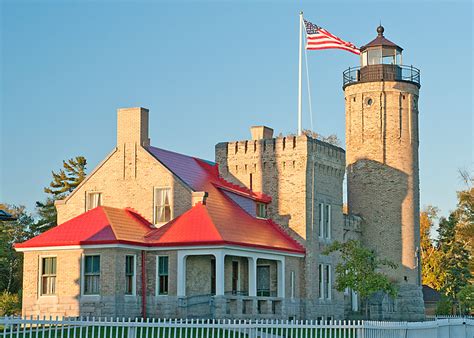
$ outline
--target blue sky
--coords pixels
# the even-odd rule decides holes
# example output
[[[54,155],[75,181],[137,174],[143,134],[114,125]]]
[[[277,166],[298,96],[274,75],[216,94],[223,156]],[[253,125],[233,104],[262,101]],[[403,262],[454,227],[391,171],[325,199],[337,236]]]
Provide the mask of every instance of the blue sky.
[[[421,206],[431,204],[440,207],[444,215],[456,205],[456,191],[463,187],[457,169],[473,169],[473,32],[473,2],[360,1],[354,2],[310,2],[282,1],[266,2],[208,1],[171,2],[53,1],[1,1],[1,21],[0,202],[23,204],[32,209],[35,201],[44,199],[43,187],[49,183],[52,170],[59,170],[63,159],[83,154],[88,160],[90,172],[115,146],[116,108],[142,105],[150,109],[150,134],[153,145],[214,160],[214,146],[217,142],[249,138],[249,125],[264,124],[273,127],[277,134],[296,132],[298,44],[298,12],[303,10],[307,19],[360,46],[375,38],[379,19],[384,24],[386,37],[404,48],[404,63],[421,68],[420,115],[420,158]],[[342,87],[342,71],[359,63],[357,56],[342,50],[310,51],[309,66],[315,130],[324,135],[336,133],[344,143],[344,101]],[[309,128],[308,99],[304,95],[304,127]]]

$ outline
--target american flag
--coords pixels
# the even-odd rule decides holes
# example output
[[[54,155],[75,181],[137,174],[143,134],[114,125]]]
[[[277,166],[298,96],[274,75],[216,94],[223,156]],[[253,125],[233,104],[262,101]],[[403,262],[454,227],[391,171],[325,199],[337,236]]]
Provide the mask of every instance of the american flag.
[[[326,30],[308,21],[304,20],[305,25],[307,34],[307,40],[306,49],[309,50],[334,49],[341,49],[346,50],[355,54],[360,54],[360,50],[356,46],[349,42],[343,40],[332,34]]]

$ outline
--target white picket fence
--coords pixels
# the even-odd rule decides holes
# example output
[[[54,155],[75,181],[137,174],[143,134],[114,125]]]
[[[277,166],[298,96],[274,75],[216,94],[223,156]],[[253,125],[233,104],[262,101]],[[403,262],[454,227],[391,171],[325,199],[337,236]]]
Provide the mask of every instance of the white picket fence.
[[[121,318],[70,318],[66,319],[36,318],[0,317],[0,337],[11,338],[156,338],[160,337],[179,338],[239,338],[243,337],[294,338],[425,338],[433,337],[454,338],[474,338],[474,320],[470,318],[455,318],[439,319],[423,322],[392,322],[370,321],[337,321],[325,322],[303,321],[261,320],[252,321],[248,320],[182,319],[156,319],[136,320]]]

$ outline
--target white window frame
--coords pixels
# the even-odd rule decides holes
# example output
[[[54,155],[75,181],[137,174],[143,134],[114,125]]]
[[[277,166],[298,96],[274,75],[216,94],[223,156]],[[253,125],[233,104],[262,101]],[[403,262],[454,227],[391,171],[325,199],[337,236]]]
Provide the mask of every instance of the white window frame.
[[[324,236],[324,205],[323,203],[319,203],[319,224],[319,238],[323,238]]]
[[[154,186],[153,189],[153,224],[156,226],[161,226],[167,223],[172,220],[173,220],[174,216],[173,208],[173,201],[174,189],[170,186]],[[161,222],[157,222],[156,219],[157,215],[156,214],[156,191],[160,189],[167,189],[169,190],[169,194],[170,202],[169,200],[170,212],[170,219],[169,221]]]
[[[127,263],[127,257],[133,257],[133,262],[132,266],[133,266],[132,286],[132,292],[131,294],[127,294],[126,291],[127,291],[126,286],[126,281],[125,284],[125,296],[132,297],[136,296],[136,287],[137,265],[137,256],[134,254],[126,254],[125,257],[125,272],[124,270],[125,275],[125,279],[127,279],[126,269]]]
[[[156,273],[155,280],[156,278],[155,292],[155,296],[160,297],[164,297],[169,296],[169,292],[170,270],[169,266],[170,260],[170,256],[168,255],[157,255],[156,258]],[[160,278],[159,271],[159,263],[160,257],[167,257],[168,259],[168,275],[167,273],[168,279],[168,290],[166,294],[160,294],[160,281],[159,276]]]
[[[56,255],[39,255],[38,266],[39,267],[38,272],[38,296],[41,297],[56,297],[57,295],[57,291],[58,269],[57,264],[58,266],[58,260]],[[43,262],[43,258],[56,258],[56,275],[55,288],[55,292],[52,294],[43,294],[42,290],[43,290],[42,280]]]
[[[85,210],[88,211],[94,209],[95,207],[103,205],[103,195],[101,191],[90,191],[86,192],[86,201]],[[97,195],[98,193],[99,197],[99,203],[98,205],[94,207],[90,207],[90,200],[93,195]]]
[[[103,262],[102,255],[99,253],[83,253],[81,259],[81,296],[84,297],[96,298],[100,298],[101,294],[101,290],[102,266],[102,260]],[[86,294],[85,291],[85,262],[86,256],[99,256],[100,265],[99,270],[99,293],[95,294]]]

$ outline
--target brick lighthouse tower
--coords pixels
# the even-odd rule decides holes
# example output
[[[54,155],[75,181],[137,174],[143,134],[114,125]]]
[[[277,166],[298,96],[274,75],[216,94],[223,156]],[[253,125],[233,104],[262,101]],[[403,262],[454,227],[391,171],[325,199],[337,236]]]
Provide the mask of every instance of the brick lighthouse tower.
[[[386,271],[392,281],[396,282],[399,290],[397,298],[393,301],[382,295],[373,308],[379,309],[378,313],[370,314],[381,319],[416,320],[424,316],[423,300],[421,290],[420,264],[418,252],[420,239],[419,230],[419,178],[418,149],[419,145],[418,122],[418,102],[420,83],[419,70],[411,66],[404,66],[402,62],[402,48],[398,46],[384,37],[384,28],[380,25],[377,29],[378,36],[372,41],[361,48],[361,67],[350,68],[344,72],[344,86],[346,117],[346,156],[349,212],[362,216],[362,241],[365,246],[375,251],[381,257],[389,259],[398,265],[398,269]]]

